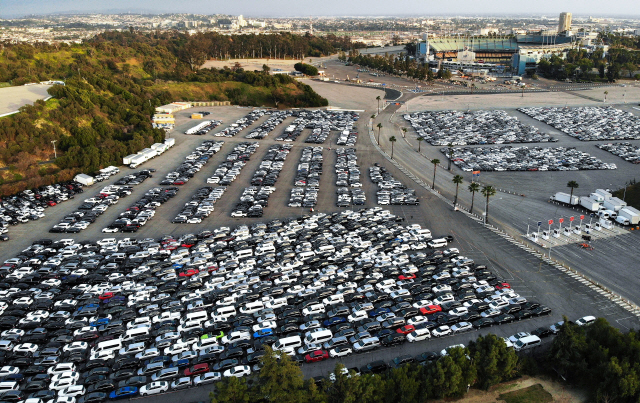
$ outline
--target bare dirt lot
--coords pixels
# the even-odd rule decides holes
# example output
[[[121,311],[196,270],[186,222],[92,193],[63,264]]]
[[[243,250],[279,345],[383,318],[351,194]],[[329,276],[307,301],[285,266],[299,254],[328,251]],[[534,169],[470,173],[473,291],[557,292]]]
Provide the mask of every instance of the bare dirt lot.
[[[264,63],[273,70],[277,69],[288,70],[293,70],[293,65],[301,61],[299,60],[269,59],[265,58],[261,59],[257,58],[258,59],[241,59],[219,60],[207,60],[203,66],[205,68],[215,68],[220,69],[226,67],[233,68],[236,63],[240,63],[241,67],[245,70],[249,71],[258,70],[262,70]],[[309,59],[305,59],[307,63]]]
[[[49,96],[47,90],[51,85],[33,85],[31,86],[24,86],[0,88],[0,115],[16,111],[21,107],[28,104],[31,104],[40,99],[43,99]]]

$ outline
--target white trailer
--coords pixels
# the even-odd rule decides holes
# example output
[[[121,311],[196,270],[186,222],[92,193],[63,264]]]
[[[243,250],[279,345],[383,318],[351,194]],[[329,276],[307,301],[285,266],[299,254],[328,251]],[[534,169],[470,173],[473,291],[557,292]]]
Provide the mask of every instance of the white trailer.
[[[607,199],[603,202],[603,206],[607,209],[609,210],[616,211],[616,212],[623,208],[627,205],[624,201],[616,197],[611,197],[613,198]]]
[[[164,142],[165,146],[166,144],[169,149],[175,145],[175,138],[166,138]]]
[[[579,201],[579,200],[578,196],[572,196],[569,194],[562,192],[558,192],[554,195],[550,197],[551,200],[557,201],[565,204],[572,205],[577,205]]]
[[[144,154],[139,154],[132,158],[130,165],[131,168],[136,168],[141,164],[145,162],[150,158]]]
[[[640,223],[640,211],[632,207],[628,206],[623,208],[618,212],[619,217],[623,217],[628,219],[630,224],[632,225],[636,225]]]
[[[82,174],[79,174],[74,177],[74,181],[75,181],[82,184],[86,186],[90,186],[94,184],[95,182],[93,177],[85,174],[80,173]]]
[[[603,202],[605,199],[603,195],[598,193],[592,193],[588,196],[591,198],[599,202]]]
[[[140,153],[143,155],[147,156],[148,160],[149,159],[153,158],[158,155],[158,153],[156,150],[152,149],[145,149]]]
[[[597,189],[595,193],[597,193],[603,196],[605,200],[610,199],[612,196],[612,194],[606,190],[602,189]]]
[[[185,134],[189,135],[194,134],[205,128],[213,122],[209,120],[206,121],[204,121],[193,127],[185,131]]]
[[[168,148],[168,146],[163,143],[156,143],[152,145],[151,148],[156,151],[157,155],[159,155],[165,152]]]
[[[138,154],[134,154],[126,156],[123,159],[123,164],[126,165],[130,165],[131,163],[132,158],[133,158]]]
[[[582,196],[584,197],[580,197],[580,205],[586,209],[590,211],[596,212],[600,209],[601,205],[600,202],[590,197]]]

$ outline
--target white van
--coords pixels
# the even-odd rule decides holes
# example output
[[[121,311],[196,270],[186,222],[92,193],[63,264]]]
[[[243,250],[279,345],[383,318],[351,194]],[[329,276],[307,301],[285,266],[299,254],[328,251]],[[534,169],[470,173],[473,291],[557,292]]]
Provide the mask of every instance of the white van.
[[[230,305],[228,306],[224,306],[218,307],[214,310],[213,315],[214,316],[220,318],[224,318],[228,319],[232,316],[236,315],[236,311],[235,306]]]
[[[420,341],[430,339],[431,335],[429,330],[425,328],[426,329],[417,329],[410,333],[407,337],[407,341],[412,342]]]
[[[325,246],[320,246],[316,251],[316,253],[331,253],[331,254],[335,252],[335,247],[332,245],[323,245]]]
[[[133,343],[128,345],[124,347],[119,350],[119,355],[121,355],[136,354],[145,350],[145,343],[141,342],[139,343]]]
[[[439,239],[434,239],[428,242],[427,245],[430,248],[437,248],[446,247],[448,244],[447,240],[443,238],[437,238]]]
[[[206,348],[211,347],[215,345],[218,345],[218,341],[216,337],[207,337],[209,338],[201,339],[192,345],[192,350],[197,351],[203,350]]]
[[[119,339],[114,339],[116,340],[111,340],[98,343],[96,347],[91,351],[95,352],[112,351],[120,350],[122,347],[122,341]]]
[[[253,256],[253,250],[251,249],[243,249],[245,250],[240,250],[235,253],[235,257],[236,259],[240,259],[247,258]]]
[[[519,351],[527,349],[532,348],[541,344],[541,340],[538,336],[530,335],[532,336],[527,336],[519,339],[514,345],[514,350]]]
[[[142,327],[140,328],[136,328],[127,330],[124,336],[122,337],[121,341],[124,342],[130,341],[134,339],[139,336],[145,336],[149,335],[150,329],[151,328],[146,327]]]
[[[321,303],[317,303],[319,304],[313,304],[308,306],[302,310],[302,312],[303,316],[307,316],[311,314],[318,313],[325,313],[325,305]]]
[[[290,337],[280,338],[273,346],[273,350],[288,350],[298,348],[302,346],[302,341],[300,336],[292,336]]]
[[[323,328],[317,328],[306,334],[305,339],[305,344],[309,345],[310,344],[321,344],[333,338],[333,334],[330,330]]]
[[[4,382],[0,382],[0,396],[10,391],[19,390],[19,387],[17,382],[13,381],[2,381]]]
[[[199,322],[203,322],[207,320],[208,319],[208,315],[206,311],[198,311],[194,312],[191,312],[187,314],[185,319],[183,320],[183,324],[187,322],[195,321]]]
[[[298,254],[297,258],[302,261],[308,260],[309,259],[314,256],[315,256],[315,252],[311,251],[306,251]]]
[[[258,301],[249,302],[239,309],[241,313],[246,314],[252,314],[259,311],[259,310],[264,309],[264,304],[263,302],[258,300]]]

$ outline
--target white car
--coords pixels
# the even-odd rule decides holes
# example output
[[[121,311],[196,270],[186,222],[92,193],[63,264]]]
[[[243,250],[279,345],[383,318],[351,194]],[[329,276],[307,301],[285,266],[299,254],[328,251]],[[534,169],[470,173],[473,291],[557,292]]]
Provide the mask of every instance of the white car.
[[[72,379],[74,383],[78,381],[79,379],[79,373],[75,372],[67,371],[68,372],[58,373],[51,377],[51,383],[59,381],[63,379]]]
[[[595,322],[596,318],[597,317],[591,316],[584,316],[576,321],[576,324],[579,326],[586,326],[591,324]]]
[[[451,327],[452,332],[455,333],[460,333],[473,330],[473,326],[470,323],[466,322],[459,322]]]
[[[463,307],[458,307],[453,309],[448,312],[449,315],[454,316],[462,316],[468,313],[468,309],[467,308],[462,306]]]
[[[224,377],[241,377],[246,376],[251,374],[251,370],[248,366],[244,365],[239,365],[241,366],[236,366],[227,370],[223,373]]]
[[[247,213],[242,211],[234,211],[231,213],[231,217],[246,217],[247,215]]]
[[[528,332],[520,332],[513,335],[508,338],[511,343],[516,343],[519,339],[530,336],[532,335]]]
[[[356,322],[368,318],[368,315],[366,311],[362,310],[355,312],[347,317],[348,322]]]
[[[339,357],[343,357],[348,355],[352,353],[353,351],[350,347],[346,346],[340,346],[329,350],[329,353],[330,357],[334,358]]]
[[[165,392],[168,390],[169,386],[168,382],[162,381],[158,381],[142,386],[139,390],[140,396],[146,396]]]
[[[105,227],[107,228],[103,228],[102,231],[104,233],[115,233],[119,232],[119,229],[115,227]]]
[[[19,373],[19,368],[11,366],[5,366],[1,368],[0,369],[0,377],[3,377]]]
[[[83,396],[86,392],[84,385],[73,385],[58,391],[58,397],[74,397]]]
[[[432,336],[437,337],[441,337],[453,334],[450,327],[446,325],[443,325],[431,330],[431,332]]]
[[[193,384],[196,386],[212,383],[221,380],[222,376],[220,372],[209,372],[196,376],[193,380]]]
[[[425,316],[419,315],[414,317],[413,317],[408,320],[407,323],[409,325],[417,326],[417,325],[428,322],[429,321],[427,317]]]
[[[64,378],[54,382],[50,382],[49,389],[59,391],[72,386],[75,385],[76,381],[72,378]]]

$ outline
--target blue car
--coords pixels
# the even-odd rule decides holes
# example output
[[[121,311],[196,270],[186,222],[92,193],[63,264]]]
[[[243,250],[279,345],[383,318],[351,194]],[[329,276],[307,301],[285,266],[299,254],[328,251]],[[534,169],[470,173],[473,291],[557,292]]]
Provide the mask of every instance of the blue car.
[[[181,359],[174,362],[173,365],[168,366],[171,367],[185,368],[190,366],[190,360],[188,359]]]
[[[130,398],[136,396],[138,393],[138,387],[128,386],[126,387],[122,387],[115,390],[109,393],[109,398],[113,400],[120,399]]]
[[[109,324],[110,320],[109,318],[101,318],[93,322],[90,322],[90,326],[97,327],[98,327]]]
[[[341,323],[347,322],[345,321],[347,320],[343,317],[340,317],[338,316],[325,320],[323,323],[325,327],[327,327]]]
[[[77,312],[81,312],[85,310],[94,309],[100,308],[98,304],[86,304],[88,305],[84,305],[77,308]]]
[[[104,303],[102,304],[107,304],[117,302],[126,302],[127,300],[128,299],[124,296],[113,296],[112,298],[106,299],[102,301]]]
[[[370,317],[374,317],[387,313],[391,312],[390,309],[386,308],[376,308],[378,309],[374,309],[368,312],[369,316]]]
[[[273,335],[274,334],[272,329],[268,328],[269,329],[263,329],[259,330],[253,334],[253,338],[256,339],[257,339]]]

